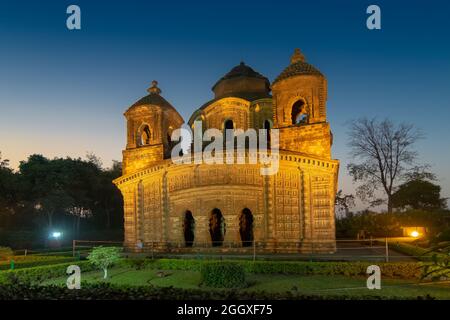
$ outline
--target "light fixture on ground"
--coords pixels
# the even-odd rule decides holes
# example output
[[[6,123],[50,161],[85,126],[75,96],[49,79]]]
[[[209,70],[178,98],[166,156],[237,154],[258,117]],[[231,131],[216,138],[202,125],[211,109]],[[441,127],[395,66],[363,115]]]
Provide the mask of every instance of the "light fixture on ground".
[[[412,231],[411,234],[411,236],[415,238],[419,237],[419,235],[420,235],[418,231]]]

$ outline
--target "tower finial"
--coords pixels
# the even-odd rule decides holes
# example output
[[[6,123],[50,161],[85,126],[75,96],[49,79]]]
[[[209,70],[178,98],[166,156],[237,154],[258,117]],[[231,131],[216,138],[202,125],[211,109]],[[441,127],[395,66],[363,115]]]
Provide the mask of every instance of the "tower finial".
[[[153,80],[152,82],[152,86],[148,89],[146,90],[151,94],[160,94],[161,92],[161,90],[157,87],[158,83],[156,80]]]
[[[291,64],[294,64],[300,62],[305,62],[305,58],[303,54],[301,52],[299,48],[296,48],[294,51],[293,55],[291,57]]]

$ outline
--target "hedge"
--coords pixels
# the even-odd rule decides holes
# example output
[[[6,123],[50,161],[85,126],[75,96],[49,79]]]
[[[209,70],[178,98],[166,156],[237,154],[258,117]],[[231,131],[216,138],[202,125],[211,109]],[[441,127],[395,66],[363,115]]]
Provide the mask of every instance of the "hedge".
[[[219,264],[232,263],[241,267],[246,273],[267,274],[277,274],[320,275],[367,276],[366,272],[368,265],[375,264],[380,266],[383,277],[412,279],[421,277],[423,263],[407,262],[378,263],[362,262],[313,262],[257,261],[244,261],[240,260],[234,261],[208,260],[170,259],[149,260],[151,259],[124,259],[116,265],[124,267],[144,268],[164,270],[182,270],[201,271],[202,265],[213,262]],[[83,272],[97,270],[89,261],[75,261],[65,263],[12,270],[0,271],[0,284],[11,284],[12,281],[16,283],[38,283],[44,280],[64,276],[66,275],[67,266],[74,264],[78,265]]]
[[[421,261],[432,261],[432,256],[436,254],[437,258],[447,258],[449,257],[441,253],[431,252],[427,249],[421,247],[408,244],[404,243],[390,243],[389,246],[393,249],[402,253],[412,256]]]
[[[74,264],[80,267],[82,272],[95,270],[95,267],[87,261],[76,261],[69,263],[63,263],[51,265],[41,266],[14,270],[0,271],[0,285],[16,285],[22,283],[38,283],[50,279],[65,276],[67,275],[66,272],[68,266]]]
[[[409,279],[412,278],[420,278],[422,271],[422,267],[423,263],[411,262],[392,262],[388,263],[380,262],[314,262],[272,261],[251,261],[236,260],[230,261],[243,267],[244,271],[248,273],[267,274],[281,274],[314,275],[333,275],[356,276],[366,276],[367,267],[374,264],[379,265],[383,276]],[[204,263],[212,262],[225,263],[225,261],[217,260],[200,260],[178,259],[161,259],[155,260],[145,259],[128,259],[122,262],[123,266],[142,268],[144,265],[146,268],[168,270],[182,270],[201,271],[201,268]]]
[[[201,272],[202,285],[210,287],[219,288],[241,288],[246,286],[245,276],[245,272],[243,266],[236,263],[230,262],[207,262],[202,265]]]
[[[14,256],[7,260],[0,261],[0,270],[6,270],[10,269],[11,261],[12,259],[14,262],[14,268],[16,269],[27,268],[46,265],[75,261],[74,257],[52,256],[36,256]]]
[[[280,293],[270,293],[263,291],[240,291],[233,289],[212,290],[190,289],[185,289],[169,287],[135,286],[114,285],[106,283],[92,284],[82,283],[80,290],[70,290],[62,286],[33,286],[20,284],[11,287],[0,285],[0,300],[71,300],[247,300],[249,301],[260,300],[369,300],[393,299],[398,300],[421,299],[435,299],[430,296],[418,296],[414,298],[407,298],[391,296],[363,295],[358,296],[338,295],[307,295],[292,291],[288,291]]]

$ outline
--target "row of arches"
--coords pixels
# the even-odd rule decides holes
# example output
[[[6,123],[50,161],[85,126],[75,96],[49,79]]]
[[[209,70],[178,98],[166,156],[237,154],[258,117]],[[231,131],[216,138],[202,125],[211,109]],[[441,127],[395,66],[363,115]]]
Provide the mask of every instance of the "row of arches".
[[[153,132],[148,124],[143,124],[137,131],[137,141],[136,141],[138,146],[143,146],[150,145],[152,137]],[[171,140],[172,127],[169,127],[167,134],[167,142],[169,147],[173,147],[172,138]]]
[[[226,119],[223,123],[223,129],[231,129],[231,130],[235,129],[235,125],[233,120],[231,119]],[[272,127],[271,121],[267,119],[263,121],[263,128],[267,130],[270,130]],[[203,123],[204,123],[204,119],[202,117],[198,117],[196,120],[196,121],[200,121]],[[194,124],[192,124],[192,129],[194,129]],[[203,125],[203,130],[207,129],[204,126]]]
[[[303,100],[299,100],[293,104],[291,111],[291,116],[292,124],[304,124],[308,122],[308,115],[306,109],[306,105]],[[149,145],[150,143],[152,133],[149,125],[145,124],[138,131],[138,138],[137,145],[142,146]],[[270,132],[272,125],[270,121],[267,118],[263,123],[263,127],[267,132],[267,136],[270,141]],[[223,129],[235,129],[234,123],[232,119],[226,119],[223,124]],[[167,138],[169,145],[171,145],[171,137],[169,132]]]
[[[226,225],[224,217],[220,209],[215,208],[210,212],[209,219],[209,230],[212,246],[217,247],[222,246],[226,232]],[[241,242],[243,247],[251,246],[253,242],[253,217],[252,213],[248,208],[244,208],[239,215],[239,233]],[[191,211],[187,210],[184,215],[183,228],[183,234],[186,247],[192,247],[195,239],[195,219]]]

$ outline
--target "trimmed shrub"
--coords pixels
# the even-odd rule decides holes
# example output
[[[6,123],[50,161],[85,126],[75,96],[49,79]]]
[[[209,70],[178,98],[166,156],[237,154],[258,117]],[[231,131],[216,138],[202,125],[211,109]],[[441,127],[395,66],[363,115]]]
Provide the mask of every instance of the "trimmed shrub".
[[[421,273],[421,267],[424,263],[410,262],[393,262],[389,263],[379,262],[332,262],[280,261],[250,261],[236,260],[229,261],[242,267],[246,273],[267,274],[287,274],[310,275],[333,275],[356,276],[366,276],[367,267],[375,263],[380,266],[383,276],[409,279],[414,278],[420,279]],[[212,263],[226,263],[218,260],[205,260],[173,259],[161,259],[157,260],[149,260],[145,262],[145,266],[152,269],[173,270],[180,270],[201,271],[203,264]]]
[[[209,287],[220,288],[238,288],[246,286],[245,277],[245,273],[244,268],[240,265],[236,263],[228,262],[207,262],[202,265],[201,274],[202,284]]]
[[[15,265],[15,269],[27,268],[46,265],[75,261],[73,257],[49,256],[38,256],[32,255],[34,256],[13,256],[9,259],[4,261],[0,261],[0,270],[6,270],[10,269],[10,260],[14,260]]]
[[[66,272],[69,265],[75,264],[80,267],[82,272],[94,270],[95,267],[87,261],[78,261],[70,263],[64,263],[52,265],[34,267],[15,270],[0,271],[0,285],[8,285],[20,283],[37,283],[54,278],[62,277],[67,276]]]
[[[426,249],[421,247],[409,244],[403,243],[392,243],[388,245],[393,249],[402,253],[412,256],[421,261],[432,261],[433,259],[433,255],[436,255],[437,258],[446,258],[447,256],[441,253],[434,252],[430,252],[430,249]]]
[[[137,270],[141,270],[147,268],[152,262],[153,261],[148,259],[142,258],[129,258],[125,259],[122,259],[115,264],[120,267],[131,268]]]
[[[421,300],[434,298],[430,296],[420,296],[409,298],[390,296],[368,295],[349,296],[344,294],[326,295],[313,294],[307,295],[290,291],[275,293],[260,291],[241,291],[233,289],[214,290],[186,289],[167,287],[133,286],[115,285],[107,283],[101,283],[97,284],[83,284],[80,290],[70,290],[62,286],[49,286],[41,287],[37,286],[19,285],[12,287],[7,287],[0,285],[0,300],[53,300],[56,298],[62,300],[236,300],[238,299],[251,301],[258,300],[362,300],[366,299],[373,300],[396,299],[394,300],[417,299]]]

